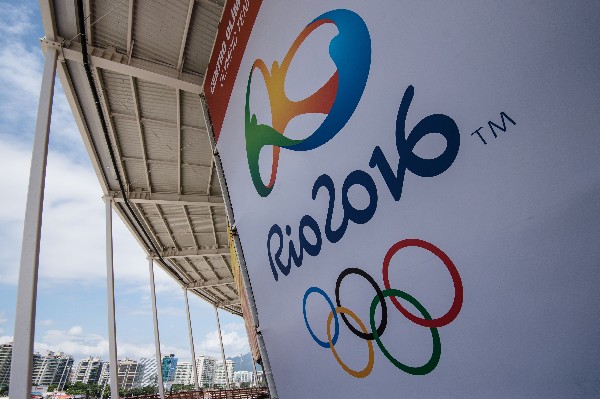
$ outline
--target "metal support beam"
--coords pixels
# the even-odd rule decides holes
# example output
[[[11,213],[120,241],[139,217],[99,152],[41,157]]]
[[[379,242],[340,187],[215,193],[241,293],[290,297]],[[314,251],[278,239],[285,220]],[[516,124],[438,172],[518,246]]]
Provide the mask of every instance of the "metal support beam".
[[[158,164],[161,166],[176,166],[180,163],[176,160],[167,159],[165,160],[152,159],[148,158],[147,162],[152,165]],[[209,166],[197,164],[191,164],[184,161],[180,167],[189,167],[193,169],[208,169]],[[144,162],[143,158],[131,157],[122,157],[122,160],[126,162]],[[180,192],[179,195],[183,195]]]
[[[177,161],[178,165],[177,169],[178,193],[182,194],[182,140],[181,117],[181,94],[180,90],[176,90],[176,122],[178,143],[177,146]]]
[[[193,225],[190,217],[185,205],[182,205],[182,209],[187,222],[188,223],[189,231],[196,248],[199,248],[200,246],[195,233],[194,232],[194,225]]]
[[[214,157],[215,156],[211,157],[211,161],[208,179],[207,191],[207,195],[209,195],[210,197],[212,186],[213,171],[214,163]]]
[[[63,89],[78,128],[94,169],[103,192],[107,192],[108,188],[107,183],[108,179],[107,175],[101,164],[97,149],[91,134],[90,129],[85,119],[81,105],[78,100],[74,86],[68,69],[66,63],[62,62],[57,66],[57,72],[62,84]]]
[[[217,306],[214,306],[217,324],[219,339],[221,350],[223,366],[225,372],[226,386],[227,389],[230,389],[229,376],[227,371],[225,354],[224,349],[221,330],[219,317],[218,310]]]
[[[158,385],[159,391],[160,399],[165,399],[163,378],[162,374],[161,359],[162,359],[160,347],[160,339],[158,321],[156,299],[153,265],[153,260],[149,257],[149,270],[150,280],[151,296],[153,316],[154,331],[157,368]],[[114,398],[118,398],[118,396],[113,396]]]
[[[105,86],[101,71],[99,68],[94,67],[93,70],[95,80],[99,90],[101,105],[105,113],[105,118],[108,128],[108,132],[111,138],[111,142],[113,143],[116,157],[125,186],[129,187],[127,172],[123,164],[121,149],[115,133],[115,129],[112,121],[109,104],[106,94]]]
[[[220,248],[218,249],[192,249],[170,250],[165,250],[160,254],[163,259],[181,258],[190,257],[201,257],[212,256],[229,255],[229,249],[225,248]]]
[[[188,289],[199,288],[204,288],[220,286],[235,283],[235,281],[233,277],[225,277],[225,278],[209,280],[202,282],[192,283],[187,286]]]
[[[190,0],[188,10],[184,27],[184,31],[182,37],[182,41],[179,54],[177,68],[180,72],[183,68],[184,56],[188,33],[189,28],[193,11],[195,0]]]
[[[200,94],[202,90],[201,84],[203,77],[202,75],[179,71],[175,68],[139,58],[131,57],[117,53],[110,49],[95,48],[88,45],[88,50],[90,62],[93,66],[158,84],[196,94]],[[80,44],[76,42],[69,42],[63,43],[57,42],[47,39],[42,42],[47,47],[62,48],[61,53],[64,59],[82,63],[83,58]]]
[[[161,209],[160,208],[159,204],[154,204],[158,214],[163,223],[164,226],[172,242],[174,250],[178,250],[180,249],[178,245],[171,229]]]
[[[55,40],[57,36],[56,31],[56,26],[54,12],[54,3],[49,1],[39,2],[40,9],[40,13],[44,29],[44,33],[46,37],[50,40]]]
[[[193,338],[193,334],[190,314],[188,296],[188,290],[184,287],[183,289],[186,309],[187,317],[189,338],[192,362],[193,371],[194,379],[194,385],[196,390],[199,390],[198,374],[196,360],[194,343]]]
[[[13,347],[11,366],[10,387],[11,398],[29,398],[31,394],[31,383],[33,368],[33,347],[35,331],[35,324],[41,231],[46,169],[48,150],[49,133],[52,109],[55,76],[58,54],[55,49],[48,49],[46,54],[39,101],[35,136],[33,146],[21,253]]]
[[[90,0],[85,0],[85,5],[86,5],[85,9],[87,12],[87,17],[85,22],[85,26],[87,42],[90,46],[93,43],[94,35],[93,29],[92,20],[94,17],[92,13],[92,4],[91,6],[92,1]]]
[[[238,297],[237,299],[222,301],[219,302],[215,305],[221,307],[236,305],[240,305],[240,300]]]
[[[133,34],[134,12],[134,0],[129,0],[128,15],[128,19],[127,42],[127,53],[131,59],[133,41]]]
[[[143,192],[137,192],[133,191],[126,194],[130,203],[150,204],[169,205],[189,205],[217,207],[223,207],[224,205],[222,197],[216,196],[207,196],[188,194],[163,194]],[[113,191],[109,193],[115,202],[124,202],[123,194],[118,191]]]
[[[108,325],[109,347],[109,357],[110,389],[112,398],[118,398],[118,375],[117,352],[116,329],[116,317],[114,293],[114,278],[113,255],[112,219],[112,203],[110,199],[106,199],[106,259],[107,273]]]
[[[144,158],[145,168],[144,168],[149,193],[152,189],[149,170],[151,169],[148,163],[147,149],[145,141],[144,130],[142,123],[140,119],[141,115],[138,97],[136,85],[136,79],[132,76],[130,76],[131,87],[134,110],[137,121],[138,130],[142,152],[143,160]]]
[[[142,123],[151,123],[169,127],[172,128],[177,128],[177,123],[175,122],[167,121],[155,118],[147,117],[149,116],[145,116],[141,118]],[[131,114],[112,111],[111,114],[112,117],[124,118],[125,119],[135,120],[137,118]],[[181,124],[181,129],[197,131],[203,133],[207,132],[205,128],[194,126]]]

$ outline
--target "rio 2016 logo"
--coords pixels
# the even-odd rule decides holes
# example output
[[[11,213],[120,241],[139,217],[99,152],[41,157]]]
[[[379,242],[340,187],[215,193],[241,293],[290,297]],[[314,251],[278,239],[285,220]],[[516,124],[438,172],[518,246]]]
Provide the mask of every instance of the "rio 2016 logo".
[[[361,17],[349,10],[338,9],[322,14],[305,27],[289,49],[280,66],[275,61],[270,72],[264,61],[259,58],[254,62],[247,83],[245,110],[245,129],[247,158],[252,181],[259,195],[265,197],[270,194],[275,184],[281,147],[295,152],[312,150],[328,142],[344,127],[356,109],[365,87],[369,73],[371,58],[371,44],[368,29]],[[321,26],[328,23],[334,24],[340,32],[330,41],[329,52],[337,70],[323,86],[309,97],[297,102],[289,100],[284,91],[286,75],[291,62],[300,46],[311,33]],[[251,82],[256,68],[261,72],[265,81],[270,102],[273,126],[257,123],[256,115],[250,113]],[[319,113],[327,115],[321,125],[306,138],[297,140],[287,138],[283,134],[289,122],[296,116],[309,113]],[[264,184],[259,172],[259,158],[262,147],[273,146],[273,156],[269,183]]]
[[[383,280],[385,289],[381,290],[373,277],[361,269],[353,267],[343,270],[336,282],[336,306],[324,290],[315,286],[307,288],[302,303],[302,309],[308,333],[319,346],[330,349],[338,362],[347,373],[361,379],[372,373],[374,359],[373,339],[391,363],[404,372],[415,375],[429,374],[437,367],[441,353],[441,343],[438,329],[452,322],[459,315],[463,300],[463,286],[458,270],[448,256],[440,249],[427,241],[412,238],[399,241],[388,250],[383,263]],[[332,139],[345,125],[354,112],[362,96],[370,70],[371,56],[370,36],[366,24],[356,13],[346,10],[333,10],[318,17],[307,26],[293,44],[280,67],[274,62],[271,74],[262,60],[255,60],[248,81],[245,110],[246,148],[250,173],[255,187],[260,196],[265,197],[271,193],[275,182],[280,148],[298,151],[312,150]],[[266,243],[270,268],[275,282],[290,275],[292,271],[303,266],[309,257],[318,257],[325,245],[334,245],[342,240],[351,226],[367,224],[374,218],[385,189],[394,201],[399,202],[406,188],[404,183],[407,172],[423,178],[432,178],[445,172],[455,162],[460,146],[460,132],[454,120],[445,114],[431,114],[424,117],[410,129],[407,125],[407,119],[416,89],[410,84],[403,94],[396,117],[395,148],[385,150],[376,144],[366,165],[380,174],[379,185],[366,168],[350,171],[340,186],[330,175],[322,174],[316,178],[311,191],[312,201],[323,195],[328,197],[328,207],[325,220],[320,223],[310,214],[303,215],[294,229],[289,223],[284,228],[275,222],[268,231]],[[391,288],[388,276],[390,260],[400,250],[409,247],[418,247],[429,251],[443,262],[452,277],[455,294],[450,310],[443,317],[433,318],[419,301],[406,292]],[[292,102],[284,94],[285,77],[290,63],[300,45],[310,33],[326,22],[335,24],[340,33],[330,42],[330,55],[338,70],[316,93],[299,102]],[[431,358],[424,366],[413,367],[403,364],[392,356],[381,341],[387,322],[387,297],[402,315],[417,325],[430,329],[433,345]],[[370,329],[349,309],[340,305],[339,290],[342,280],[352,273],[366,279],[377,292],[370,305]],[[369,356],[366,368],[357,371],[350,369],[340,358],[335,349],[339,331],[339,314],[348,328],[358,337],[367,341]],[[249,102],[252,77],[256,68],[261,72],[265,80],[272,111],[273,127],[258,123],[255,115],[251,115]],[[331,309],[326,325],[327,341],[317,337],[310,325],[306,313],[306,301],[311,294],[318,294],[324,297]],[[289,121],[302,113],[324,113],[328,116],[315,131],[303,140],[293,140],[282,135]],[[423,158],[414,152],[416,145],[429,134],[439,134],[446,140],[446,147],[437,157]],[[274,146],[270,181],[265,186],[259,174],[259,152],[266,145]],[[368,197],[368,206],[356,207],[348,196],[351,189],[364,191]],[[416,316],[402,306],[399,299],[410,303],[422,316]],[[376,309],[380,304],[383,312],[379,327],[375,326]],[[357,323],[360,330],[349,322],[347,316]],[[334,223],[333,214],[342,214]],[[333,320],[335,324],[333,336],[331,330]]]

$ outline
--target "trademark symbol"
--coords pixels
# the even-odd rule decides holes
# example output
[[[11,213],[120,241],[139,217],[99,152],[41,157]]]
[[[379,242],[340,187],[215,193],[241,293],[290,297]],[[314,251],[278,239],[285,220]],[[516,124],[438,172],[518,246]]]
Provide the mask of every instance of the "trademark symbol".
[[[500,117],[502,126],[497,124],[492,121],[487,122],[489,128],[494,138],[497,138],[498,136],[496,129],[497,129],[505,133],[507,129],[506,122],[507,121],[511,122],[514,126],[517,123],[504,112],[500,112]],[[480,127],[470,135],[472,136],[476,134],[480,138],[484,145],[488,144],[484,138],[485,133],[479,132],[485,127]]]

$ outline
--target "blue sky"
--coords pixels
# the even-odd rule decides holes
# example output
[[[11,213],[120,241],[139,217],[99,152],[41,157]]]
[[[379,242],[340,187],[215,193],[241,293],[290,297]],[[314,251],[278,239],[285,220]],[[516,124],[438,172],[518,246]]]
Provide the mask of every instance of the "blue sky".
[[[106,308],[105,223],[101,189],[90,163],[58,78],[55,89],[46,182],[40,262],[35,344],[36,351],[61,350],[78,359],[92,354],[108,358]],[[44,36],[37,0],[17,2],[1,2],[0,25],[0,182],[2,186],[0,197],[0,343],[12,340],[14,322],[20,252],[32,144],[44,56],[38,39]],[[116,297],[118,356],[135,358],[153,356],[154,351],[148,268],[145,254],[119,219],[114,217],[114,256]],[[180,359],[189,360],[190,356],[183,293],[180,287],[157,267],[155,267],[162,353],[175,353]],[[201,354],[220,355],[213,307],[193,295],[189,296],[197,355]],[[226,355],[232,356],[248,352],[247,338],[242,318],[220,311]]]

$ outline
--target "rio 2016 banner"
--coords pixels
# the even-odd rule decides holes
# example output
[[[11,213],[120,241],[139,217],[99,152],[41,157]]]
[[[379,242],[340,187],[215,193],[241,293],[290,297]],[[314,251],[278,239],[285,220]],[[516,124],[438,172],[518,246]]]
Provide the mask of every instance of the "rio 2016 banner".
[[[225,79],[218,105],[207,95],[211,118],[220,120],[218,145],[275,382],[281,398],[466,397],[592,397],[600,395],[600,320],[600,75],[600,8],[593,1],[509,2],[306,1],[302,2],[264,0],[260,3],[228,1],[228,7],[248,7],[240,48]],[[205,80],[205,91],[211,90],[211,79]],[[218,42],[212,64],[218,63]]]

